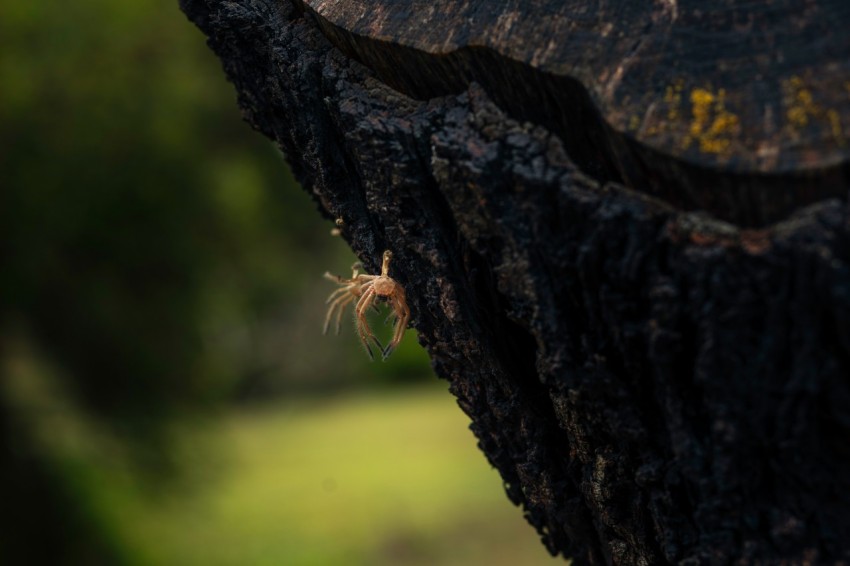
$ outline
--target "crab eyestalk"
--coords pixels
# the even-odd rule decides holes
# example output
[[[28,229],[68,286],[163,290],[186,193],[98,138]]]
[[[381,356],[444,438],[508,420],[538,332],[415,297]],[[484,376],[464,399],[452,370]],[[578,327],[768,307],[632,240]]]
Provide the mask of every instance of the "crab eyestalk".
[[[381,272],[381,276],[385,277],[388,276],[389,264],[392,258],[393,253],[389,250],[386,250],[383,254],[383,259]]]

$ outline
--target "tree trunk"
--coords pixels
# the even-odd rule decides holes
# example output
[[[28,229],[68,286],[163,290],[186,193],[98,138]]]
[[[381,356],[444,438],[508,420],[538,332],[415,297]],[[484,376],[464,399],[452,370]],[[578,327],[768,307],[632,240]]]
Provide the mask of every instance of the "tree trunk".
[[[180,0],[185,13],[204,31],[236,88],[247,122],[281,145],[297,177],[329,220],[342,219],[341,232],[371,274],[378,272],[383,250],[394,251],[391,276],[405,286],[413,322],[438,374],[449,381],[486,457],[501,472],[509,499],[521,507],[549,550],[584,564],[823,564],[850,560],[850,219],[834,164],[804,175],[736,169],[735,160],[718,154],[694,165],[686,152],[666,161],[657,154],[668,150],[638,139],[635,151],[611,142],[597,169],[582,137],[603,139],[578,127],[608,128],[604,106],[594,125],[572,117],[547,121],[532,93],[512,106],[497,85],[518,68],[498,59],[482,63],[507,74],[445,81],[450,88],[429,90],[430,81],[388,80],[394,62],[401,77],[451,75],[441,55],[409,48],[384,50],[390,40],[364,41],[362,33],[342,32],[306,3],[283,0]],[[751,206],[709,194],[694,170],[719,181],[719,192],[756,182],[752,195],[779,185],[783,203]],[[636,155],[643,151],[666,184],[680,178],[690,197],[674,198],[675,188],[628,181]]]

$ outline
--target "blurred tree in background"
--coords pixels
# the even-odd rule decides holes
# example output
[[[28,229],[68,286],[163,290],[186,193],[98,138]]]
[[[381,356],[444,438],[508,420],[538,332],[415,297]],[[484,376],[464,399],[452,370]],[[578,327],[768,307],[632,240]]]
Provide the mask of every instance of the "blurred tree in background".
[[[292,179],[279,152],[240,120],[233,90],[199,32],[179,11],[177,0],[91,1],[58,5],[0,0],[0,529],[0,564],[474,564],[530,564],[529,557],[549,558],[499,487],[500,481],[462,429],[467,421],[445,390],[397,387],[433,376],[412,329],[388,363],[369,363],[350,324],[339,336],[321,336],[326,297],[335,287],[320,276],[327,270],[345,275],[355,258]]]
[[[321,221],[309,197],[288,177],[279,152],[240,121],[232,90],[196,29],[179,13],[176,0],[111,2],[102,0],[65,4],[3,1],[0,5],[0,386],[0,494],[4,509],[0,526],[0,556],[28,558],[27,562],[93,563],[93,556],[122,561],[105,525],[79,488],[83,467],[54,446],[75,424],[48,417],[58,402],[114,447],[113,457],[127,460],[129,468],[159,477],[171,473],[168,428],[175,418],[233,401],[361,381],[367,362],[352,337],[330,341],[318,356],[323,298],[332,288],[319,283],[325,268],[345,273],[354,258]],[[395,364],[369,366],[388,379],[428,375],[423,354],[409,349],[396,355]]]

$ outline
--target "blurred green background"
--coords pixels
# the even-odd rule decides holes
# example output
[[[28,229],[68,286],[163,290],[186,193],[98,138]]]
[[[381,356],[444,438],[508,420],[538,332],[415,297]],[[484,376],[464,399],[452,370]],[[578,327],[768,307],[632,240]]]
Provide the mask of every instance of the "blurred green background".
[[[177,0],[61,3],[0,1],[0,502],[0,564],[527,564],[552,562],[536,535],[505,497],[498,474],[488,466],[444,382],[435,378],[412,330],[387,363],[369,363],[349,325],[337,336],[321,336],[324,303],[333,285],[320,277],[326,269],[345,275],[355,258],[292,179],[278,150],[241,121],[234,93],[201,35],[178,10]]]

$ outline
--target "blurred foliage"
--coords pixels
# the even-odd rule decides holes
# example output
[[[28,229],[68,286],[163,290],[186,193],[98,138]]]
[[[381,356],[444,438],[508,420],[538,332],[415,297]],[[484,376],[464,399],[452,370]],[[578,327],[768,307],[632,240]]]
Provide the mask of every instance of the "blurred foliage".
[[[342,241],[329,235],[330,223],[320,221],[314,204],[289,175],[278,150],[240,121],[234,93],[199,33],[179,11],[175,0],[109,2],[101,0],[64,4],[0,1],[0,373],[0,496],[5,504],[0,523],[0,555],[34,563],[92,563],[95,556],[120,564],[122,554],[85,486],[92,480],[80,452],[60,450],[54,440],[83,421],[89,433],[73,437],[117,447],[109,456],[157,478],[174,470],[169,447],[172,422],[200,410],[209,411],[227,401],[257,399],[367,382],[377,385],[428,375],[427,360],[412,335],[387,364],[370,364],[348,328],[338,338],[320,336],[325,296],[332,289],[320,277],[327,268],[344,274],[353,260]],[[46,399],[59,399],[71,420],[54,419]]]
[[[0,0],[0,502],[0,564],[491,564],[548,561],[545,551],[508,501],[464,426],[465,419],[444,389],[391,388],[432,376],[412,330],[387,363],[369,362],[350,324],[337,336],[321,336],[325,299],[335,286],[320,277],[325,270],[346,275],[354,258],[289,174],[277,149],[240,120],[234,93],[201,35],[178,10],[177,0],[89,1],[58,5]]]

